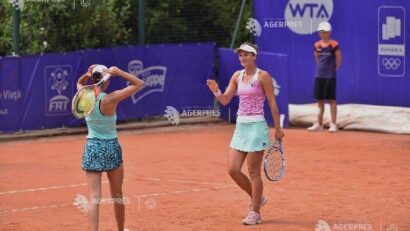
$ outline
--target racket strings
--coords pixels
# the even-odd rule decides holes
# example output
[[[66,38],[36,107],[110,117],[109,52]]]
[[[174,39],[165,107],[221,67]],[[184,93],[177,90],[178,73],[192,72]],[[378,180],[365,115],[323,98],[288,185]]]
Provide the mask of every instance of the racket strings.
[[[270,151],[270,154],[267,156],[266,161],[267,161],[266,166],[266,172],[269,178],[272,179],[278,179],[281,177],[282,171],[283,162],[282,155],[280,152],[280,150],[278,147],[274,146]]]
[[[83,118],[89,114],[90,114],[93,108],[93,106],[95,102],[95,94],[93,89],[85,88],[79,91],[77,96],[74,100],[74,106],[75,108],[74,113],[77,118]]]

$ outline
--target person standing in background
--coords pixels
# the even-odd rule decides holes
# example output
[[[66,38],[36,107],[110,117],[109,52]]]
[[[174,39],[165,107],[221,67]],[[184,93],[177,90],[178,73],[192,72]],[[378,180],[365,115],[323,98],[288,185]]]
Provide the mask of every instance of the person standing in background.
[[[307,129],[310,131],[323,131],[324,129],[323,123],[324,105],[325,101],[328,100],[330,104],[331,117],[331,121],[328,132],[337,132],[338,128],[336,122],[337,115],[336,92],[336,72],[340,67],[342,59],[341,52],[339,44],[336,40],[332,40],[330,37],[332,29],[331,24],[327,22],[321,22],[318,27],[319,35],[321,39],[314,44],[314,56],[316,64],[316,68],[314,90],[314,97],[318,100],[319,113],[317,118],[317,122]]]

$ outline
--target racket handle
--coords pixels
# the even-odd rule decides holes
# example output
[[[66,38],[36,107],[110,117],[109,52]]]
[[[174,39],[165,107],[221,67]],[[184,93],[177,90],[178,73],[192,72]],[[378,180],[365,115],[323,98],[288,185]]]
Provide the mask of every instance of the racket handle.
[[[283,128],[285,116],[286,115],[282,114],[280,116],[280,127]]]

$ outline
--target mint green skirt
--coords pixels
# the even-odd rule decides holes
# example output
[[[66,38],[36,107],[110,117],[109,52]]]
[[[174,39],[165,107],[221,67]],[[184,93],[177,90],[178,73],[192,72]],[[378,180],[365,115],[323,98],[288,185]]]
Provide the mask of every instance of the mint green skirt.
[[[246,152],[253,152],[264,151],[269,147],[270,143],[269,128],[265,120],[260,122],[240,123],[236,123],[236,127],[230,144],[230,147],[239,151]]]

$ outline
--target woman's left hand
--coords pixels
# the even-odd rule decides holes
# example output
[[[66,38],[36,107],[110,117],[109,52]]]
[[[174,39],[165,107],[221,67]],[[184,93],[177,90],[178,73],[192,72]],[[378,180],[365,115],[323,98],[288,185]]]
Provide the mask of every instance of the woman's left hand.
[[[121,75],[122,72],[123,71],[115,66],[113,66],[111,67],[105,71],[107,73],[111,75],[112,76],[117,76]]]
[[[98,65],[96,64],[92,64],[94,65],[90,65],[87,71],[86,75],[89,77],[91,77],[93,68]]]

